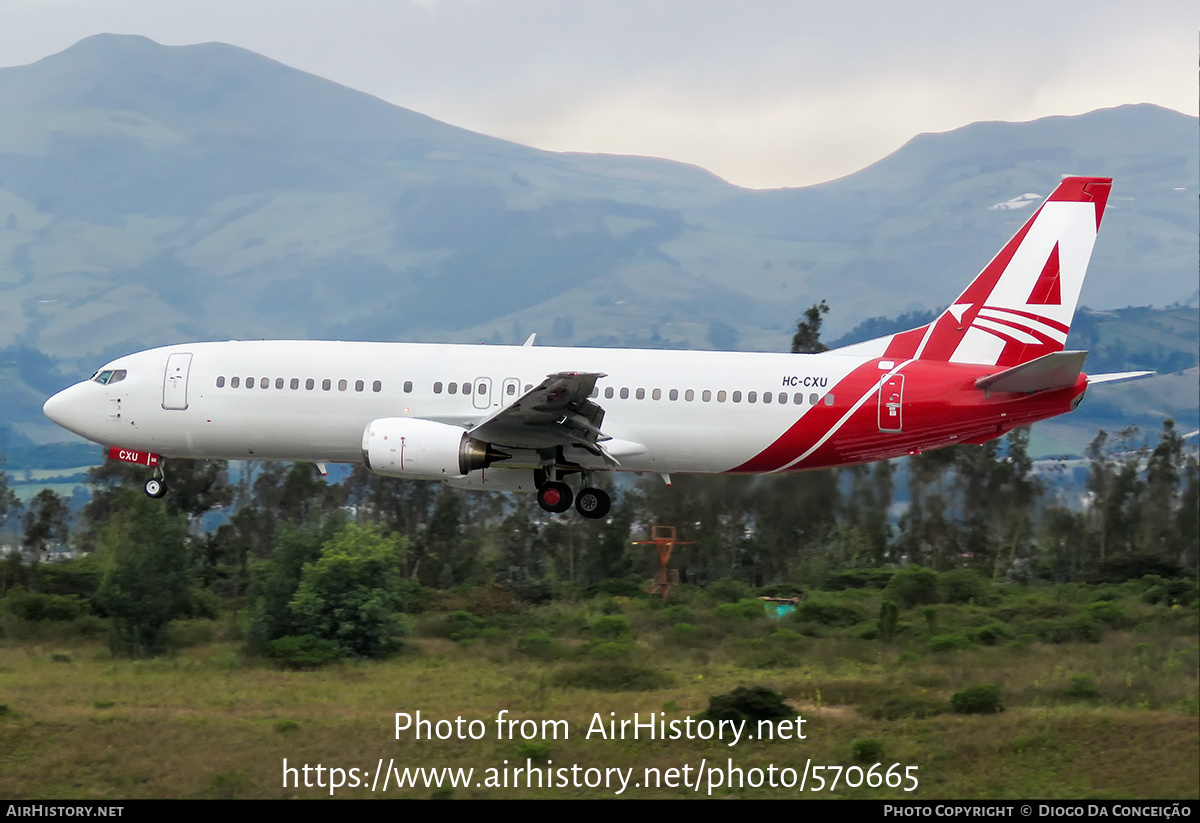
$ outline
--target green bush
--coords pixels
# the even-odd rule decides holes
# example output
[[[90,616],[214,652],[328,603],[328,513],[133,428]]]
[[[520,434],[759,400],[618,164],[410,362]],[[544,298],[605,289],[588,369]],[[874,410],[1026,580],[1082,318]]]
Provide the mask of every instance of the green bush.
[[[974,641],[983,645],[992,646],[996,645],[999,641],[1009,636],[1009,632],[1006,626],[1000,623],[992,623],[981,627],[973,632],[972,637]]]
[[[855,762],[863,763],[878,762],[882,756],[883,752],[883,745],[877,740],[869,738],[855,740],[852,745],[852,751]]]
[[[1060,644],[1071,642],[1083,642],[1098,643],[1102,640],[1104,629],[1102,624],[1086,615],[1079,615],[1072,618],[1044,621],[1035,628],[1037,638],[1045,643]]]
[[[765,617],[765,613],[762,601],[757,599],[747,598],[734,603],[723,603],[715,607],[713,611],[714,616],[722,620],[733,622],[737,621],[752,620]]]
[[[941,574],[939,581],[942,601],[946,603],[955,603],[962,604],[973,603],[981,605],[990,599],[992,586],[990,581],[975,569],[955,569]]]
[[[19,618],[32,621],[46,620],[59,621],[69,621],[90,613],[90,605],[86,599],[78,595],[60,595],[29,592],[19,584],[9,589],[8,593],[0,602],[0,608]]]
[[[562,657],[565,651],[560,643],[553,639],[543,630],[521,636],[517,641],[516,647],[519,652],[535,659],[550,661]]]
[[[705,587],[704,592],[710,599],[720,603],[735,603],[749,598],[752,594],[752,588],[741,581],[725,578],[714,582]]]
[[[288,607],[299,634],[310,634],[335,642],[343,656],[372,658],[386,655],[398,647],[400,637],[407,633],[407,626],[400,613],[404,607],[407,589],[399,575],[400,539],[372,529],[349,524],[323,546],[318,561],[304,565],[299,586]]]
[[[895,572],[889,569],[852,569],[844,571],[830,573],[826,579],[824,588],[831,591],[839,591],[847,589],[885,589],[890,582]]]
[[[1000,688],[995,685],[976,685],[963,690],[952,695],[951,702],[955,712],[962,714],[992,714],[1002,712],[1004,708],[1001,702]]]
[[[313,669],[329,664],[340,657],[338,646],[335,642],[309,635],[287,636],[270,641],[267,645],[267,654],[292,669]]]
[[[1089,617],[1115,628],[1126,628],[1131,624],[1120,605],[1110,601],[1098,601],[1089,605],[1087,611]]]
[[[889,597],[897,602],[901,608],[911,608],[917,605],[938,603],[939,576],[934,570],[916,565],[896,571],[886,589]]]
[[[603,662],[576,666],[562,669],[554,675],[551,682],[557,687],[591,689],[606,691],[648,691],[667,688],[673,685],[673,679],[666,674],[649,667],[627,664]]]
[[[1146,575],[1141,580],[1147,586],[1142,595],[1142,599],[1145,603],[1153,605],[1160,604],[1171,606],[1189,607],[1200,601],[1200,587],[1196,581],[1187,579],[1166,580],[1156,575]]]
[[[934,636],[928,640],[931,651],[940,652],[969,649],[974,645],[971,640],[960,634],[953,633]]]
[[[668,639],[672,644],[688,648],[694,647],[701,644],[702,640],[700,632],[697,627],[689,623],[681,622],[672,626],[668,634]]]
[[[1091,700],[1099,697],[1099,691],[1092,676],[1082,675],[1072,677],[1071,681],[1064,693],[1067,697],[1084,700]]]
[[[628,642],[601,640],[595,640],[585,645],[585,653],[590,657],[607,660],[617,659],[629,655],[633,650],[633,645]]]
[[[863,620],[863,615],[855,609],[830,600],[822,599],[812,599],[799,603],[793,618],[800,622],[809,622],[828,626],[845,627],[855,625]]]
[[[447,636],[451,639],[457,641],[477,638],[485,625],[482,619],[466,610],[457,610],[448,615],[446,623]]]
[[[726,720],[735,722],[747,721],[753,725],[760,721],[774,721],[794,718],[795,712],[785,703],[782,695],[763,686],[745,687],[740,686],[728,693],[709,697],[709,708],[699,716],[717,723]]]
[[[613,615],[602,616],[594,621],[589,629],[593,638],[599,639],[614,640],[631,637],[632,631],[628,618],[622,615]]]

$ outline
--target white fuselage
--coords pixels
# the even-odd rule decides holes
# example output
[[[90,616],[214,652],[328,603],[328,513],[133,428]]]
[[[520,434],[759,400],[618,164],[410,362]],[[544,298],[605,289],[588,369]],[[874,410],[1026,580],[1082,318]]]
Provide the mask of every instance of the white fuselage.
[[[128,355],[106,365],[103,370],[124,371],[123,379],[107,385],[90,380],[70,387],[46,403],[46,414],[65,427],[95,442],[179,457],[361,463],[363,430],[377,418],[412,417],[470,428],[552,374],[567,371],[604,373],[592,397],[605,410],[603,432],[614,441],[621,470],[707,473],[729,471],[762,451],[817,405],[847,407],[859,397],[829,397],[840,380],[872,358],[837,354],[807,355],[685,351],[306,341],[232,341],[171,346]],[[180,363],[182,354],[189,354],[183,374],[169,375],[167,362]]]

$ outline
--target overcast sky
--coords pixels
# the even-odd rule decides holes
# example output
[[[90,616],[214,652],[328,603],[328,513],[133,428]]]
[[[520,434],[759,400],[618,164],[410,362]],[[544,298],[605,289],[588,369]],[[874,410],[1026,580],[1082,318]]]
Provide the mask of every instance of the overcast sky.
[[[234,44],[461,127],[545,149],[654,155],[697,164],[738,185],[759,188],[808,185],[848,174],[885,156],[919,132],[945,131],[979,120],[1022,120],[1148,101],[1196,116],[1200,5],[1194,0],[1017,0],[985,4],[950,0],[808,2],[800,0],[311,0],[0,0],[0,65],[25,65],[100,32],[139,34],[173,46],[214,40]]]

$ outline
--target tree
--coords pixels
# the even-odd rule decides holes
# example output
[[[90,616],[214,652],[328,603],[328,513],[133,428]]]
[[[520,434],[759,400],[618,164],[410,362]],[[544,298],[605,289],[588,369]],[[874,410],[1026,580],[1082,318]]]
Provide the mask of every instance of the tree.
[[[68,519],[69,511],[63,499],[50,489],[43,489],[30,502],[23,519],[24,536],[23,541],[23,548],[35,558],[53,545],[63,545],[67,543],[69,535]]]
[[[158,502],[141,496],[129,498],[128,506],[117,512],[112,523],[100,533],[101,550],[111,554],[111,561],[96,596],[97,603],[111,618],[110,643],[114,653],[135,656],[155,655],[165,650],[167,625],[173,620],[186,614],[191,598],[193,576],[187,545],[187,518],[180,513],[172,513]]]
[[[8,481],[8,475],[4,472],[0,470],[0,528],[2,528],[10,516],[14,515],[19,511],[20,503],[14,492],[9,488]],[[0,464],[3,464],[3,457],[0,457]]]
[[[406,629],[400,613],[404,607],[406,587],[398,572],[402,544],[400,538],[384,535],[375,529],[349,524],[323,547],[320,559],[304,566],[300,584],[289,606],[296,632],[331,641],[337,644],[344,657],[381,657],[394,650]]]
[[[823,298],[819,304],[815,304],[806,310],[797,324],[797,331],[793,337],[791,349],[792,353],[820,353],[828,350],[827,346],[820,342],[819,338],[822,315],[827,314],[830,309]]]

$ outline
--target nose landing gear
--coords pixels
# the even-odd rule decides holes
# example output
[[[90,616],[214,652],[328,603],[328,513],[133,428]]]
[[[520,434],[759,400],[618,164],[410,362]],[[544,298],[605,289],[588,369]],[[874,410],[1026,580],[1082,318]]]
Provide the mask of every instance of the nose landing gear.
[[[155,469],[154,475],[144,483],[144,491],[147,496],[153,499],[159,499],[165,496],[167,492],[167,485],[161,463]]]

